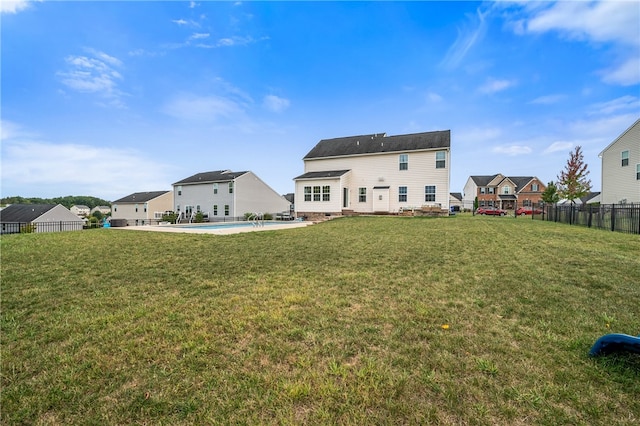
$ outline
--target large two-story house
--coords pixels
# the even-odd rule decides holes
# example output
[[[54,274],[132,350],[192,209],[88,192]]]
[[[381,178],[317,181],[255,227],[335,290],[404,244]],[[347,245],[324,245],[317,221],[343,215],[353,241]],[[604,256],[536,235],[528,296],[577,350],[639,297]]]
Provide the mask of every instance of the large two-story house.
[[[321,140],[304,158],[304,174],[295,177],[296,216],[341,215],[347,213],[393,213],[427,206],[449,212],[450,162],[450,130],[391,136],[381,133]]]
[[[173,204],[173,192],[167,190],[163,191],[135,192],[112,202],[111,209],[111,222],[113,226],[140,225],[145,225],[156,224],[161,221],[164,213],[172,210]]]
[[[542,201],[542,194],[547,187],[535,176],[505,176],[499,173],[494,175],[470,176],[464,186],[463,201],[465,208],[472,209],[476,196],[478,201],[478,207],[493,206],[505,209],[515,209],[516,207],[527,207],[539,205]]]
[[[599,155],[602,161],[602,177],[600,203],[605,204],[632,203],[640,203],[640,119],[639,119],[603,150]]]
[[[247,214],[267,214],[276,215],[290,210],[290,203],[286,198],[275,191],[251,171],[234,172],[229,170],[214,171],[199,173],[181,180],[173,184],[174,194],[174,210],[179,216],[179,220],[191,220],[199,211],[211,221],[240,218]]]

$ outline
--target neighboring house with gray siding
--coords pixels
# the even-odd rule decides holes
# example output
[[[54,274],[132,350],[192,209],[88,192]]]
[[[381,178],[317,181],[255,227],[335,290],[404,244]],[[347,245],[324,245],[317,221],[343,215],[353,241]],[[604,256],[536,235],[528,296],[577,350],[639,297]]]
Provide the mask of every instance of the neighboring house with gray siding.
[[[120,225],[121,221],[126,221],[126,225],[143,225],[156,224],[161,221],[164,213],[173,210],[173,192],[164,190],[166,191],[136,192],[119,199],[112,202],[111,209],[111,223]]]
[[[351,212],[362,213],[392,213],[429,206],[441,209],[448,212],[450,200],[450,130],[391,136],[382,133],[321,140],[304,158],[304,174],[295,177],[295,208],[297,216],[338,215]]]
[[[1,234],[18,233],[22,230],[33,232],[50,232],[73,231],[82,230],[84,221],[60,204],[12,204],[1,210],[0,211]]]
[[[640,118],[636,122],[604,149],[599,155],[602,161],[602,176],[600,202],[604,204],[635,203],[640,203]]]
[[[251,171],[234,172],[229,170],[214,171],[199,173],[179,181],[173,184],[174,194],[174,211],[179,214],[180,220],[193,220],[194,215],[198,212],[202,212],[210,221],[223,220],[227,218],[242,217],[247,213],[258,213],[275,215],[284,212],[289,212],[290,203],[286,198],[275,191]]]

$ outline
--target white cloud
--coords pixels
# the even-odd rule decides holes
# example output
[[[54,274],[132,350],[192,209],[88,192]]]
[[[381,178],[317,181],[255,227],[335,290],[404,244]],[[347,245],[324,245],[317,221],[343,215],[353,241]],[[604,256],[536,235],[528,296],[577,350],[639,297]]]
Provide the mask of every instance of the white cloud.
[[[443,97],[438,94],[433,92],[429,92],[427,95],[427,99],[432,102],[438,102],[442,101]]]
[[[526,19],[512,21],[513,31],[518,34],[527,33],[541,33],[554,31],[566,39],[602,44],[610,44],[613,48],[610,53],[616,57],[613,66],[599,71],[603,81],[609,84],[628,86],[640,83],[640,56],[638,52],[640,47],[640,35],[638,24],[640,20],[640,8],[637,1],[559,1],[548,7],[526,10],[529,15]],[[518,25],[513,24],[519,21]],[[521,22],[526,21],[526,25]]]
[[[567,152],[574,146],[573,142],[559,141],[553,143],[549,146],[542,153],[547,154],[560,151],[567,151]]]
[[[26,0],[2,0],[0,3],[0,13],[8,13],[15,14],[30,7],[30,1]]]
[[[270,111],[279,113],[287,109],[290,105],[290,100],[273,95],[266,95],[263,100],[263,106]]]
[[[557,103],[562,101],[566,99],[567,97],[566,95],[560,94],[552,94],[554,95],[549,95],[541,96],[528,103],[533,104],[535,104],[548,105]]]
[[[191,40],[204,39],[209,37],[211,35],[208,33],[195,33],[190,36],[190,38]]]
[[[589,115],[599,115],[597,116],[608,115],[621,111],[629,110],[633,110],[637,111],[640,110],[640,98],[630,95],[626,95],[606,102],[598,103],[591,105],[589,109]]]
[[[202,96],[186,94],[180,94],[164,105],[163,112],[176,118],[188,120],[207,121],[213,122],[221,118],[230,118],[237,117],[244,114],[244,107],[236,101],[228,97],[216,96]]]
[[[499,92],[504,90],[515,85],[515,81],[502,79],[503,80],[489,79],[485,84],[478,89],[479,92],[485,94],[491,94]]]
[[[468,15],[469,25],[465,28],[458,28],[458,34],[456,39],[447,52],[441,64],[447,68],[456,68],[462,61],[473,46],[480,42],[486,33],[486,14],[477,9],[476,15]]]
[[[118,80],[123,80],[122,75],[114,68],[122,66],[122,62],[118,59],[107,54],[93,49],[86,49],[91,56],[83,56],[69,55],[64,59],[68,66],[67,70],[58,72],[57,75],[62,83],[69,88],[76,91],[84,93],[95,93],[106,99],[111,106],[124,107],[121,97],[125,94],[118,89]]]
[[[500,145],[502,146],[497,146],[492,149],[492,152],[503,155],[512,156],[531,154],[532,150],[529,146],[515,145]]]
[[[66,143],[58,144],[46,141],[18,138],[3,142],[2,151],[3,156],[2,179],[4,190],[16,191],[14,195],[32,196],[48,191],[57,191],[50,196],[61,196],[71,194],[92,195],[98,192],[99,196],[114,199],[137,191],[170,189],[170,180],[167,176],[171,166],[154,162],[147,154],[130,149],[118,149]],[[96,181],[87,176],[104,177],[108,180],[108,184],[98,186]]]
[[[183,19],[176,19],[178,20],[173,20],[170,22],[176,23],[178,25],[185,25],[189,22]]]
[[[635,56],[626,59],[618,66],[599,71],[603,78],[604,83],[615,84],[624,86],[628,86],[640,83],[640,56]],[[638,36],[640,39],[640,34]]]
[[[638,22],[640,22],[640,8],[637,1],[626,1],[612,2],[608,1],[592,2],[560,1],[541,11],[527,22],[527,31],[535,32],[557,31],[570,39],[585,40],[600,42],[620,42],[633,45],[640,46],[640,37],[638,37]]]

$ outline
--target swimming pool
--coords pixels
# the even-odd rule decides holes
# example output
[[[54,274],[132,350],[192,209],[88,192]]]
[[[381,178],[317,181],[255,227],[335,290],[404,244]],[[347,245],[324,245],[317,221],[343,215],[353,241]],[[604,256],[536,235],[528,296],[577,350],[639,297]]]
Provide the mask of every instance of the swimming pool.
[[[185,225],[171,226],[175,228],[200,229],[218,229],[241,228],[249,227],[254,228],[259,228],[276,225],[285,225],[292,222],[274,221],[263,221],[261,225],[256,225],[252,222],[226,222],[211,224],[195,224]]]

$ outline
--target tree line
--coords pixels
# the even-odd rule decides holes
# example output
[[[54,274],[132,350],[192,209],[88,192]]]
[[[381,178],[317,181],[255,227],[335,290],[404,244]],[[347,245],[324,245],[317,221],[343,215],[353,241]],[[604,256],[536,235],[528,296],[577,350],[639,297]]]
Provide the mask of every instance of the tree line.
[[[27,197],[16,196],[6,197],[0,199],[0,205],[17,204],[60,204],[67,208],[70,208],[74,205],[83,205],[88,207],[91,209],[98,206],[110,206],[111,202],[100,198],[89,196],[70,196],[50,198]]]

